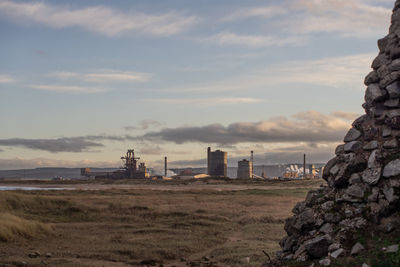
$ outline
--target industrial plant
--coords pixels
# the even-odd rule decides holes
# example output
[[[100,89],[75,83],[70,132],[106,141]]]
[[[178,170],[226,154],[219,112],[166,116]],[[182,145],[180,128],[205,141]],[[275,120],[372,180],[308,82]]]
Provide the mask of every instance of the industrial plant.
[[[237,170],[233,167],[229,167],[229,176],[228,173],[228,153],[220,150],[211,151],[211,147],[207,147],[207,169],[199,168],[195,169],[191,168],[181,169],[168,169],[167,157],[164,157],[164,167],[162,174],[149,167],[148,169],[144,162],[139,162],[140,157],[135,157],[135,153],[134,149],[129,149],[124,156],[120,157],[124,164],[119,169],[111,171],[92,171],[91,168],[81,168],[81,176],[98,179],[143,179],[164,180],[179,179],[183,180],[194,179],[198,179],[210,177],[216,177],[223,178],[234,177],[242,179],[309,179],[318,178],[321,172],[321,168],[317,168],[312,164],[306,165],[306,155],[304,154],[302,167],[298,167],[302,164],[295,164],[287,165],[282,169],[278,176],[272,177],[267,177],[264,165],[260,166],[254,167],[254,154],[252,150],[249,159],[245,159],[238,161]],[[277,173],[268,167],[270,174]],[[260,175],[256,174],[256,169]]]

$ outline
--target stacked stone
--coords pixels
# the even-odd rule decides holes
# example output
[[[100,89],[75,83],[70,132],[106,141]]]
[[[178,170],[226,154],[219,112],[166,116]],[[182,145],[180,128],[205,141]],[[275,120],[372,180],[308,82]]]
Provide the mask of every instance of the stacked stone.
[[[381,227],[387,231],[392,231],[393,227],[390,221],[399,215],[400,205],[399,200],[400,190],[400,33],[400,0],[397,0],[393,11],[392,22],[388,36],[378,41],[379,54],[372,64],[373,70],[365,77],[366,90],[364,107],[366,114],[355,120],[350,129],[344,138],[344,144],[338,146],[335,152],[336,156],[327,163],[323,172],[323,177],[329,185],[309,193],[305,201],[297,204],[293,210],[294,216],[286,220],[285,229],[288,235],[280,243],[282,251],[278,253],[278,260],[292,260],[303,261],[314,259],[324,258],[328,256],[335,258],[357,251],[357,245],[351,238],[353,233],[371,226]]]

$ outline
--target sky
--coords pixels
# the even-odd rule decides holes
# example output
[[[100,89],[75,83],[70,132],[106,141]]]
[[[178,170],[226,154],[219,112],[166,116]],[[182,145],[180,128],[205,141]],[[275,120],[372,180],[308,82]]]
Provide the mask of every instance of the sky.
[[[168,156],[171,167],[206,166],[206,148],[227,150],[230,166],[237,166],[237,159],[248,158],[251,150],[255,152],[255,164],[269,164],[302,162],[302,154],[306,153],[309,161],[323,163],[333,157],[335,147],[341,143],[353,120],[363,114],[364,78],[370,71],[371,62],[378,52],[376,41],[387,34],[394,0],[247,0],[154,0],[150,1],[128,0],[52,0],[36,1],[0,0],[0,169],[48,167],[117,167],[121,165],[120,157],[131,147],[150,168],[162,166],[164,156]]]

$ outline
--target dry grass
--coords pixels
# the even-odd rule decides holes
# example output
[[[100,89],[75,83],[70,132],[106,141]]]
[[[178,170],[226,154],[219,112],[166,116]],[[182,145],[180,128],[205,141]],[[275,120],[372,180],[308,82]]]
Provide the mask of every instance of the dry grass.
[[[44,258],[30,259],[26,256],[34,250],[52,253],[52,258],[46,260],[48,264],[55,266],[120,266],[131,265],[136,266],[153,261],[168,266],[186,266],[192,261],[197,261],[206,255],[221,266],[258,266],[266,259],[262,250],[272,254],[279,248],[278,241],[284,235],[283,225],[284,219],[289,216],[295,203],[304,199],[307,189],[300,189],[290,185],[287,189],[277,185],[277,189],[253,189],[237,191],[191,190],[172,191],[164,190],[134,190],[62,191],[0,192],[0,212],[6,212],[27,220],[35,220],[54,225],[54,234],[30,240],[28,245],[23,237],[12,242],[0,242],[0,263],[13,263],[22,260],[34,265],[40,263]],[[5,222],[0,219],[1,228]]]
[[[8,213],[0,213],[0,241],[12,241],[20,237],[31,238],[39,238],[44,236],[52,232],[52,228],[50,225],[35,221],[30,220],[26,220],[10,214]]]

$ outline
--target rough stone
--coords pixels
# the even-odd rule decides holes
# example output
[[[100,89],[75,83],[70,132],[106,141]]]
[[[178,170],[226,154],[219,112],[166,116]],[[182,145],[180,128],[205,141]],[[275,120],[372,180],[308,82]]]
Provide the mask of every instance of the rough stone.
[[[361,137],[362,133],[358,130],[354,128],[351,128],[348,132],[344,138],[344,142],[350,142],[355,141]]]
[[[399,249],[399,245],[397,244],[389,246],[388,246],[386,250],[386,253],[397,253]]]
[[[400,159],[396,159],[388,163],[384,168],[383,172],[383,176],[387,178],[389,177],[396,176],[400,174]]]
[[[383,126],[382,133],[382,137],[387,137],[391,136],[392,133],[392,129],[391,128],[387,126]]]
[[[355,184],[357,185],[353,185],[347,188],[346,193],[347,194],[350,196],[358,198],[363,198],[365,193],[363,186],[360,184]]]
[[[386,183],[385,184],[383,188],[383,193],[387,201],[390,203],[397,199],[394,194],[394,190],[393,187],[392,187]]]
[[[358,242],[352,247],[351,252],[350,254],[352,255],[356,255],[358,254],[365,249],[363,245],[360,243]]]
[[[396,139],[390,139],[392,140],[385,141],[383,145],[384,148],[389,149],[393,149],[398,147],[398,143]]]
[[[337,146],[337,148],[335,150],[335,154],[338,155],[345,153],[344,152],[344,144]]]
[[[378,142],[375,140],[368,142],[363,148],[363,149],[368,151],[370,150],[374,150],[378,148]]]
[[[387,93],[379,87],[379,84],[370,84],[367,88],[365,96],[365,100],[367,104],[368,105],[372,106],[375,102],[383,100],[387,97]],[[392,91],[393,90],[397,89],[394,85],[390,85],[387,87],[391,86]],[[399,91],[399,95],[400,97],[400,93]]]
[[[362,180],[366,183],[372,185],[377,184],[380,179],[381,175],[381,168],[375,168],[371,169],[367,168],[362,174]]]
[[[378,159],[380,155],[378,154],[380,153],[379,150],[374,150],[370,155],[369,159],[368,160],[368,168],[372,169],[373,168],[377,168],[381,167],[377,160]]]
[[[331,260],[328,258],[326,258],[319,261],[319,263],[320,265],[325,266],[330,266],[331,264]]]
[[[400,101],[399,98],[395,98],[397,99],[389,99],[384,102],[384,106],[388,107],[389,108],[394,108],[399,106],[400,105]]]
[[[362,146],[362,143],[359,141],[351,141],[353,142],[346,143],[344,146],[344,151],[347,152],[355,152],[359,151]]]
[[[338,223],[341,219],[340,215],[336,213],[326,213],[324,216],[324,218],[325,222],[332,223]]]
[[[363,183],[362,182],[360,174],[356,173],[355,173],[351,175],[349,180],[349,184],[352,185]]]
[[[390,98],[399,98],[400,96],[400,83],[397,81],[396,81],[387,86],[386,89],[388,93]],[[370,89],[372,90],[371,94],[374,93],[376,93],[372,96],[377,96],[377,93],[373,90],[377,90],[375,89]]]
[[[330,237],[328,236],[330,235],[326,235],[318,237],[317,237],[307,241],[305,244],[306,251],[308,252],[311,257],[316,258],[320,258],[326,255],[327,255],[329,246],[332,242]]]
[[[364,81],[364,84],[367,86],[373,83],[377,83],[379,82],[379,78],[377,72],[375,71],[371,71],[366,77]]]
[[[344,253],[344,249],[341,248],[331,253],[330,256],[335,259],[337,258]]]
[[[298,215],[293,225],[293,226],[296,230],[301,231],[306,229],[310,229],[310,228],[315,222],[314,213],[312,209],[308,208]]]
[[[328,248],[328,251],[331,252],[338,250],[341,246],[340,243],[335,243],[331,244]]]
[[[320,229],[320,233],[321,232],[325,234],[329,234],[333,232],[333,228],[331,224],[329,223],[324,224]]]

